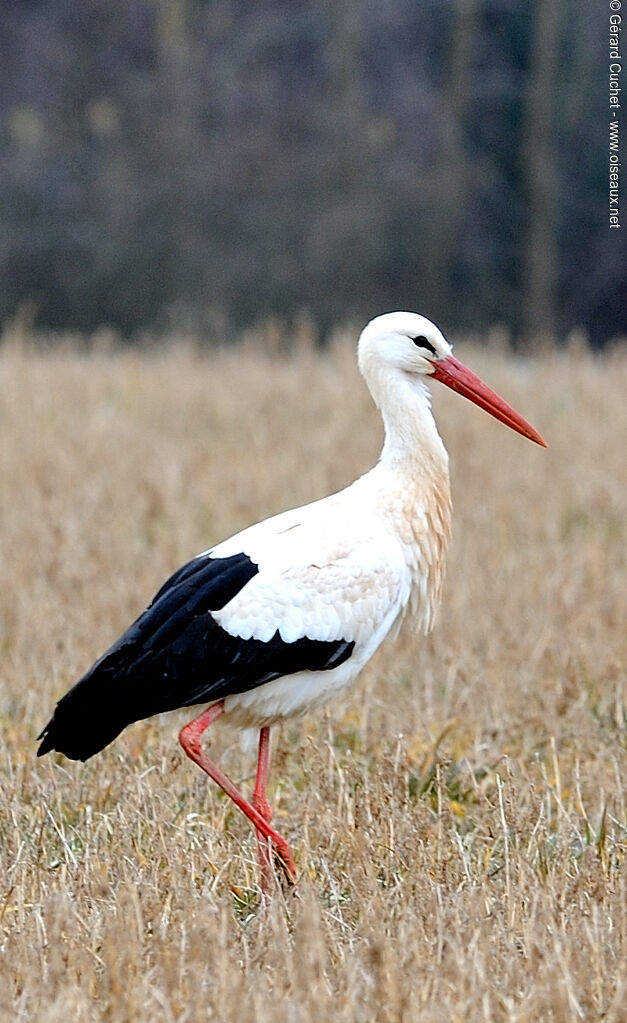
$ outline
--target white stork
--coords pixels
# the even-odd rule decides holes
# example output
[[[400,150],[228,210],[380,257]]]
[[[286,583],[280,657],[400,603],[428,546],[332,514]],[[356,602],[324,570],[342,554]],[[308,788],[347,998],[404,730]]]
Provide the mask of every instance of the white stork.
[[[195,557],[167,580],[144,612],[57,705],[40,737],[39,756],[56,749],[71,759],[85,760],[106,747],[128,724],[162,712],[202,703],[209,705],[179,733],[183,749],[239,806],[256,828],[264,888],[268,886],[273,851],[289,883],[296,881],[296,870],[289,844],[271,825],[272,812],[266,795],[270,726],[316,709],[351,683],[390,632],[396,630],[408,610],[423,633],[431,629],[440,594],[451,513],[448,458],[431,411],[428,380],[437,380],[460,393],[524,436],[545,447],[542,437],[491,389],[453,357],[451,347],[435,324],[415,313],[397,312],[376,317],[362,332],[358,347],[359,367],[384,420],[385,440],[377,466],[339,493],[257,523]],[[201,747],[202,732],[222,714],[237,727],[259,729],[258,766],[252,799],[248,801]]]

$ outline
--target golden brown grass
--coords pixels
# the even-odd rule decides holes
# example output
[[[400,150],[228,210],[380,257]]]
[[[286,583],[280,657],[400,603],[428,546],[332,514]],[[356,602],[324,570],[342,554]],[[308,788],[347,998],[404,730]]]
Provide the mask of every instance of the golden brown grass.
[[[272,793],[278,825],[292,843],[301,873],[298,895],[260,902],[253,836],[247,823],[182,755],[176,742],[178,715],[136,724],[105,752],[83,766],[55,757],[35,760],[35,738],[56,700],[144,605],[168,572],[202,548],[257,518],[337,489],[370,466],[378,453],[381,425],[356,371],[351,343],[342,340],[323,358],[304,348],[283,361],[252,337],[243,348],[200,354],[185,344],[150,352],[34,348],[7,339],[0,353],[1,690],[0,827],[0,1014],[9,1021],[112,1021],[440,1021],[624,1020],[627,1002],[624,766],[626,633],[626,435],[627,351],[596,358],[579,350],[519,361],[501,351],[459,345],[459,352],[548,437],[548,452],[525,442],[458,397],[436,391],[436,413],[451,456],[455,515],[444,604],[434,634],[427,641],[406,630],[398,642],[386,644],[345,701],[276,737]],[[216,725],[212,745],[237,781],[248,785],[254,759]]]

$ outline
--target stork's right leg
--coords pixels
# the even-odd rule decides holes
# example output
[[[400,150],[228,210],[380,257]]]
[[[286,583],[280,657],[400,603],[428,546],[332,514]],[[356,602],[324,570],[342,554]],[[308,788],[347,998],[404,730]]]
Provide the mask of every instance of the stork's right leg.
[[[267,796],[267,781],[269,769],[269,760],[270,746],[269,741],[270,731],[269,727],[262,727],[259,734],[258,759],[255,785],[251,801],[252,805],[257,809],[267,823],[270,824],[273,814]],[[262,887],[267,891],[270,887],[271,878],[270,859],[270,844],[261,831],[257,830],[258,852],[262,878]]]
[[[290,885],[295,884],[297,875],[291,851],[287,842],[279,833],[274,830],[262,812],[253,803],[259,801],[254,798],[252,804],[246,800],[226,774],[211,760],[207,757],[200,745],[200,739],[205,729],[224,713],[224,700],[212,705],[185,726],[180,732],[179,739],[185,752],[208,776],[212,778],[243,812],[254,825],[258,836],[275,847],[287,880]],[[268,762],[268,734],[263,743],[263,766],[261,770],[264,796]],[[272,814],[266,799],[263,811]],[[262,737],[260,733],[260,763],[262,760]],[[262,729],[261,733],[270,731]]]

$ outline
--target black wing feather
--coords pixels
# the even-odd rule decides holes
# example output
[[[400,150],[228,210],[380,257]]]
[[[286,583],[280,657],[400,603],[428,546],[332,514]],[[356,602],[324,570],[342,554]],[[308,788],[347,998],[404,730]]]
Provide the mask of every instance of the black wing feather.
[[[52,718],[40,736],[39,756],[55,749],[72,759],[84,760],[103,749],[130,723],[166,711],[223,698],[232,693],[244,692],[279,677],[303,670],[324,670],[333,668],[350,657],[355,643],[343,640],[323,641],[302,638],[290,644],[283,641],[277,631],[269,642],[233,637],[220,627],[210,613],[225,606],[259,570],[244,553],[225,558],[198,557],[174,573],[157,593],[149,607],[58,703]]]

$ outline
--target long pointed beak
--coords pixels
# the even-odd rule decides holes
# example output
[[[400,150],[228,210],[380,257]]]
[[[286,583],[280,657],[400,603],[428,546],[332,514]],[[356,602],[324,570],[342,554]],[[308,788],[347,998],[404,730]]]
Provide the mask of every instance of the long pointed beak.
[[[464,365],[452,356],[432,363],[434,370],[431,378],[439,381],[468,399],[517,432],[543,447],[548,446],[540,434],[520,415],[494,391]]]

